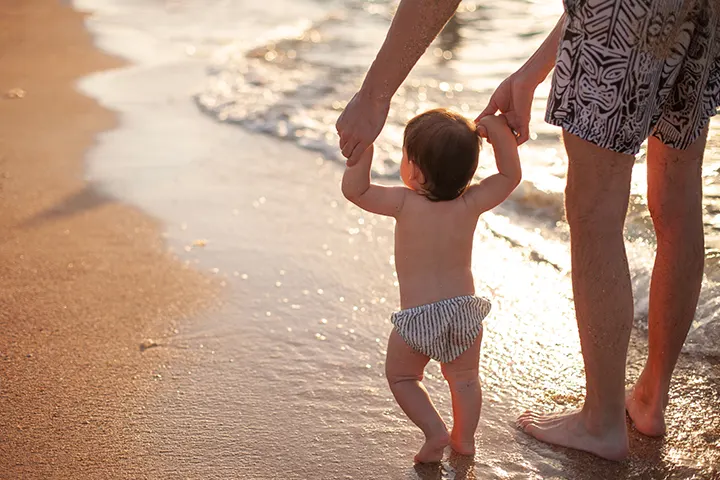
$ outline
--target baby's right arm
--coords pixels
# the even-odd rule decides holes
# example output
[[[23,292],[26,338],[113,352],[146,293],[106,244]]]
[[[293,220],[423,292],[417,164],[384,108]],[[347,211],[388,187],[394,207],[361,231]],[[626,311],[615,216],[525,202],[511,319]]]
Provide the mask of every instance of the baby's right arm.
[[[408,189],[400,186],[384,186],[371,183],[371,168],[373,153],[373,144],[362,154],[359,161],[351,166],[346,163],[346,169],[342,181],[342,192],[347,199],[364,210],[378,214],[396,217],[400,214]]]
[[[497,206],[505,200],[520,183],[522,176],[517,147],[517,141],[503,115],[497,116],[488,116],[481,119],[478,125],[486,130],[489,141],[493,147],[498,173],[487,177],[478,184],[470,186],[464,196],[468,202],[478,215]]]

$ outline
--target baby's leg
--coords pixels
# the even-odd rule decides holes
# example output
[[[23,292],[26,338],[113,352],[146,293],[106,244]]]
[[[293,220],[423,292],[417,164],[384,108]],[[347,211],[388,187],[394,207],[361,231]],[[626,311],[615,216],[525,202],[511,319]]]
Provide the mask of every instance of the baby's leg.
[[[422,463],[438,462],[442,459],[444,448],[449,444],[449,436],[446,426],[431,401],[422,382],[424,369],[430,358],[409,347],[399,334],[393,329],[388,343],[386,365],[386,375],[392,392],[398,404],[406,414],[424,433],[426,440],[424,445],[415,457],[415,461]]]
[[[454,420],[450,443],[453,449],[458,453],[465,455],[471,455],[475,453],[474,435],[478,425],[482,402],[481,386],[478,376],[480,348],[482,337],[482,329],[473,345],[450,363],[441,364],[443,375],[448,382],[451,393]]]

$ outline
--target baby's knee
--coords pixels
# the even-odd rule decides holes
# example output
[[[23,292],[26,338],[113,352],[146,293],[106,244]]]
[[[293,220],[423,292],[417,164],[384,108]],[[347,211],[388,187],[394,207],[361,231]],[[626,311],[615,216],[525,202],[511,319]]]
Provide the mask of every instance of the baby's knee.
[[[479,370],[477,367],[459,368],[451,364],[441,364],[442,373],[447,382],[452,385],[461,383],[465,384],[479,382]]]
[[[416,374],[405,372],[392,365],[386,364],[385,372],[387,381],[391,386],[395,384],[410,381],[415,381],[419,382],[423,380],[423,374]]]

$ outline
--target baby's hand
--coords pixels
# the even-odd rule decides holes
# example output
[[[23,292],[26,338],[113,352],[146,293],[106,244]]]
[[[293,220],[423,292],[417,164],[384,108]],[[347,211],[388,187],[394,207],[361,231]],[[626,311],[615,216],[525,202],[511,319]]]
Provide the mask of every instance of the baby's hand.
[[[484,117],[477,122],[477,132],[479,136],[487,139],[492,144],[492,138],[501,133],[508,131],[512,132],[504,115],[500,114],[501,115],[492,115]]]
[[[358,163],[365,162],[372,163],[372,161],[374,153],[374,145],[370,143],[370,146],[360,155],[360,159],[355,163]],[[350,162],[351,163],[349,158],[346,162],[346,167],[351,167]]]
[[[487,128],[483,125],[477,122],[476,127],[476,132],[479,137],[487,139],[488,135]]]

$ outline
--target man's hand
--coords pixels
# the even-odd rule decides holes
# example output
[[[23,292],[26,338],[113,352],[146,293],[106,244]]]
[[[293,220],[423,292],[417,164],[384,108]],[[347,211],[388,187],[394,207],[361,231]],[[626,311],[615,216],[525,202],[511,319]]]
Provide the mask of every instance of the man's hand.
[[[384,42],[366,75],[363,86],[348,104],[336,124],[343,156],[348,159],[347,165],[351,166],[359,162],[360,156],[377,137],[386,122],[391,99],[418,60],[455,12],[461,0],[400,0],[389,30]]]
[[[533,96],[536,88],[544,80],[555,65],[556,57],[567,16],[563,13],[554,28],[538,49],[522,67],[501,83],[492,96],[488,105],[480,114],[476,120],[476,124],[483,117],[494,114],[499,110],[506,116],[508,124],[517,134],[517,145],[521,144],[529,139],[529,126]]]
[[[531,110],[534,92],[538,84],[526,80],[520,72],[516,72],[502,82],[493,94],[488,105],[475,120],[476,124],[483,118],[495,114],[498,110],[506,117],[507,123],[517,134],[517,143],[519,145],[525,142],[529,139],[529,125],[531,114]]]
[[[389,99],[384,101],[373,97],[362,90],[356,93],[340,116],[336,124],[336,128],[340,138],[340,146],[343,156],[348,159],[347,166],[355,165],[360,159],[365,150],[375,141],[386,122],[389,110]]]

